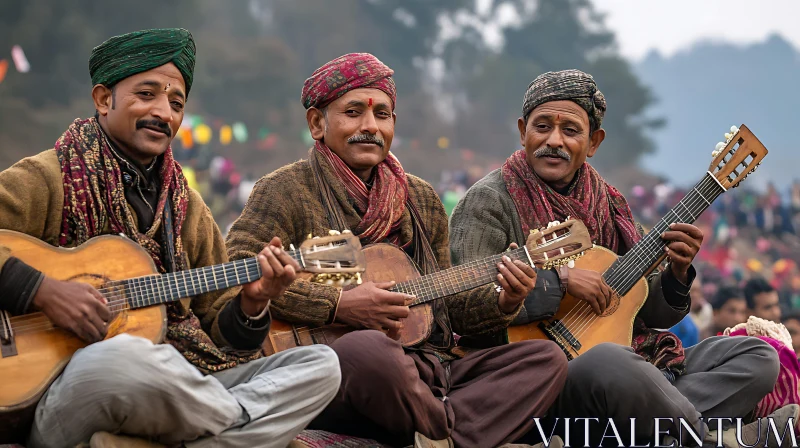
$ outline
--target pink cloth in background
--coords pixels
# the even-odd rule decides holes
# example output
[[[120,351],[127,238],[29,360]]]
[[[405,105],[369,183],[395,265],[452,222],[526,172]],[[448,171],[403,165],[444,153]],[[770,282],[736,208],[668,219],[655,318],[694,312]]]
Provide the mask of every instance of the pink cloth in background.
[[[800,392],[798,392],[798,382],[800,378],[800,364],[794,351],[778,340],[769,337],[761,336],[755,336],[771,345],[778,352],[780,364],[780,371],[774,389],[759,402],[756,409],[756,417],[764,417],[784,406],[790,404],[800,404]],[[744,328],[735,331],[730,334],[732,336],[749,336]],[[798,432],[796,427],[795,432]]]

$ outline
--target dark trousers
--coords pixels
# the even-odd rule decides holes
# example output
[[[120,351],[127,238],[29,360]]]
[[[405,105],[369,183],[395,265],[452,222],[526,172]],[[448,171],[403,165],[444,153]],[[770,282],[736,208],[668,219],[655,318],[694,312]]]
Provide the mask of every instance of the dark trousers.
[[[543,416],[561,390],[567,375],[567,359],[554,343],[547,341],[529,341],[473,352],[461,359],[442,364],[433,355],[417,352],[407,353],[398,342],[377,331],[366,330],[349,333],[331,345],[339,357],[342,374],[341,388],[333,401],[309,427],[348,435],[371,438],[397,446],[411,445],[415,431],[435,440],[451,437],[456,447],[495,447],[519,438],[533,427],[532,417]]]
[[[759,401],[774,388],[779,369],[779,363],[776,351],[764,341],[750,337],[720,337],[707,339],[685,350],[687,372],[671,384],[658,369],[633,352],[631,348],[613,344],[602,344],[569,362],[567,380],[563,390],[548,413],[548,418],[543,427],[546,436],[555,425],[556,433],[566,437],[563,424],[563,418],[598,418],[599,422],[590,421],[590,446],[619,446],[614,437],[602,438],[603,434],[613,436],[613,431],[607,427],[609,418],[614,419],[614,423],[624,444],[631,444],[631,427],[634,427],[635,440],[654,443],[656,417],[674,419],[672,425],[663,420],[659,430],[668,430],[673,437],[679,438],[679,418],[684,418],[701,438],[709,430],[701,418],[745,418],[752,412]],[[584,423],[570,425],[570,446],[584,446]],[[689,433],[683,428],[682,444],[689,446],[696,443]],[[529,437],[534,440],[539,430],[535,430]],[[629,420],[636,417],[635,425]]]

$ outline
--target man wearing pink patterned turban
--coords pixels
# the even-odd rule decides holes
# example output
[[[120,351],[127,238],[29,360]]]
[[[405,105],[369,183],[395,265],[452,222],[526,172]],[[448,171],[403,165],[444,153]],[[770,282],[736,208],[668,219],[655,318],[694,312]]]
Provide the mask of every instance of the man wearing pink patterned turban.
[[[548,341],[531,341],[490,349],[456,350],[454,332],[463,335],[505,329],[519,312],[521,302],[535,285],[536,272],[524,263],[507,259],[497,265],[502,292],[490,284],[434,301],[434,326],[427,340],[412,348],[404,348],[395,338],[401,319],[409,315],[408,294],[390,291],[395,282],[367,282],[349,290],[313,281],[296,280],[281,297],[271,302],[276,318],[311,327],[337,323],[362,331],[351,331],[331,344],[341,361],[342,385],[340,393],[311,427],[355,436],[369,437],[401,447],[424,438],[440,441],[449,439],[460,447],[498,446],[516,439],[534,426],[533,417],[542,415],[559,393],[566,375],[566,358],[556,345]],[[369,53],[347,54],[322,66],[305,82],[301,98],[314,144],[307,158],[267,175],[257,183],[241,217],[234,223],[226,243],[232,259],[251,257],[273,235],[297,245],[310,235],[325,235],[330,230],[351,230],[363,244],[392,243],[406,252],[415,262],[424,276],[450,267],[447,214],[432,185],[406,172],[390,150],[394,133],[396,93],[392,70]]]

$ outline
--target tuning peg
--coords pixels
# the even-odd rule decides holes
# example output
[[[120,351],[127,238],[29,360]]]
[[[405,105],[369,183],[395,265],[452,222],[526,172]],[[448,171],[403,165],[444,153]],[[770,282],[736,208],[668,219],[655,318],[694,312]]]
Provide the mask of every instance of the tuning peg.
[[[715,151],[719,152],[720,151],[727,145],[723,142],[718,142],[715,147]]]
[[[341,233],[339,231],[335,230],[329,230],[329,235],[334,236],[340,235]]]
[[[735,126],[731,126],[730,130],[731,134],[735,134],[739,132],[739,128],[738,127],[734,125]]]
[[[345,230],[341,232],[344,234],[349,234],[353,233],[349,230]]]

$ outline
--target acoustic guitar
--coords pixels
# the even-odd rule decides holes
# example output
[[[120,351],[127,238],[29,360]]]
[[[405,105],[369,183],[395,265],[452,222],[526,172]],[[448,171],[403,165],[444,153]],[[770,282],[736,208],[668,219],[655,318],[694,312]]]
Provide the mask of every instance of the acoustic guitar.
[[[510,342],[534,339],[549,339],[554,341],[563,349],[569,360],[577,357],[600,343],[611,342],[627,346],[631,345],[634,320],[648,296],[648,283],[644,277],[653,271],[666,257],[664,250],[665,242],[659,237],[671,223],[692,223],[724,192],[739,185],[745,177],[756,169],[768,152],[764,146],[746,126],[742,124],[740,128],[732,127],[730,133],[726,133],[727,142],[720,142],[712,153],[713,159],[704,177],[687,193],[685,197],[656,224],[651,231],[624,255],[619,257],[603,247],[595,247],[575,262],[575,267],[603,273],[603,278],[614,293],[609,305],[601,315],[595,314],[590,305],[567,294],[562,300],[558,311],[554,318],[507,328]]]
[[[425,341],[430,335],[434,318],[431,301],[494,282],[498,272],[497,264],[504,255],[514,260],[520,260],[534,267],[547,269],[574,260],[592,246],[588,231],[582,221],[568,220],[563,223],[552,223],[548,228],[532,230],[523,247],[420,277],[413,261],[405,252],[393,245],[382,243],[366,246],[363,251],[368,266],[362,277],[368,281],[380,282],[393,281],[399,282],[389,290],[410,295],[415,298],[406,304],[410,307],[409,317],[400,320],[399,340],[405,348],[415,346]],[[295,347],[316,344],[329,344],[345,334],[356,329],[342,324],[333,324],[314,328],[294,325],[273,319],[269,334],[263,345],[265,354],[271,354]]]
[[[108,235],[97,237],[74,249],[56,248],[28,235],[0,229],[0,246],[8,247],[12,255],[49,276],[59,280],[89,283],[106,297],[114,318],[110,323],[107,338],[126,333],[146,338],[155,343],[162,343],[166,330],[167,317],[164,304],[200,294],[228,288],[255,281],[261,277],[261,268],[255,257],[212,266],[159,275],[149,254],[132,240],[120,236]],[[14,317],[0,311],[0,443],[23,439],[38,400],[67,364],[74,353],[87,344],[70,332],[53,326],[49,319],[40,312]],[[322,274],[329,273],[352,275],[365,271],[364,259],[359,239],[350,233],[307,239],[299,248],[288,251],[304,271]]]

